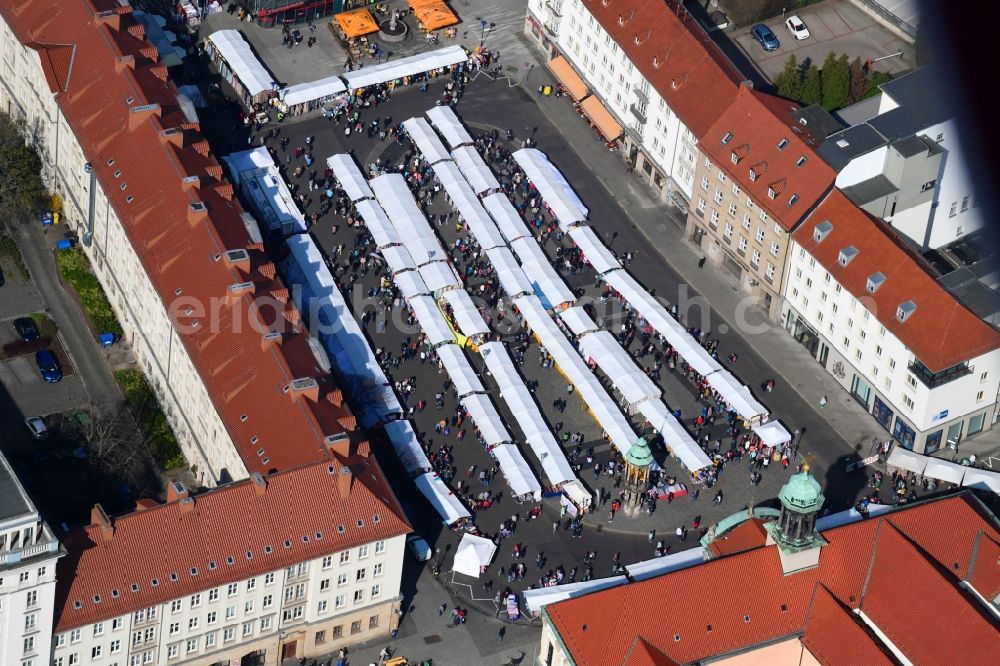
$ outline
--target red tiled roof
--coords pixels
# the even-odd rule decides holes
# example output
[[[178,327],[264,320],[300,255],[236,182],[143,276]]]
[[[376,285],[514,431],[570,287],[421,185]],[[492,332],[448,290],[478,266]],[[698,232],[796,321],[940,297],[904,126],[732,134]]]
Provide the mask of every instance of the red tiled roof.
[[[292,329],[299,321],[299,312],[287,302],[287,293],[262,250],[250,250],[250,262],[227,266],[224,251],[246,248],[250,241],[240,218],[241,210],[197,126],[186,121],[176,100],[177,92],[130,12],[112,0],[61,2],[24,0],[0,4],[0,12],[19,39],[37,51],[53,93],[126,231],[127,236],[164,304],[172,314],[182,341],[248,471],[286,469],[326,458],[325,437],[353,429],[353,419],[345,407],[325,399],[335,387],[310,353],[306,332]],[[299,397],[284,391],[293,378],[318,377],[320,389]],[[247,281],[254,282],[253,295],[263,301],[263,307],[249,295],[231,295],[228,286]],[[273,347],[264,342],[263,330],[280,327],[288,330]],[[243,470],[227,470],[232,477],[243,477]],[[214,303],[219,317],[209,316]]]
[[[729,555],[765,545],[767,534],[763,527],[765,521],[759,518],[752,518],[740,524],[711,542],[709,549],[714,557]]]
[[[974,588],[986,599],[992,601],[1000,595],[1000,542],[986,535],[981,535],[967,578],[970,585]]]
[[[637,637],[634,642],[633,645],[626,655],[624,660],[622,666],[677,666],[676,662],[672,660],[661,651],[653,646],[642,637]]]
[[[700,138],[735,98],[738,85],[744,78],[728,60],[686,11],[662,0],[583,0],[584,5],[688,129]]]
[[[808,612],[807,622],[801,640],[810,653],[822,664],[830,666],[854,666],[860,664],[867,666],[890,666],[896,662],[886,654],[881,645],[851,611],[837,600],[826,587],[819,583],[815,588],[811,605]]]
[[[779,223],[786,231],[792,229],[833,186],[835,172],[813,152],[813,148],[803,138],[791,113],[798,107],[794,103],[755,91],[744,84],[734,100],[699,141],[701,150],[763,208],[773,220]],[[755,171],[756,179],[751,179],[750,170]],[[798,198],[789,206],[792,195]],[[739,162],[732,162],[734,152]],[[772,199],[770,194],[773,190],[776,196]]]
[[[885,328],[898,338],[933,372],[941,371],[1000,347],[1000,332],[967,309],[930,275],[919,258],[906,249],[887,227],[854,205],[841,191],[834,189],[793,235],[795,241],[814,257],[840,283],[874,314]],[[916,310],[902,323],[896,317],[897,307],[907,301],[916,303]],[[872,294],[867,291],[867,279],[877,271],[885,275],[885,282]],[[820,243],[814,239],[815,226],[829,220],[833,228]],[[852,245],[860,252],[844,267],[839,262],[840,251]]]
[[[622,664],[639,630],[643,639],[678,663],[689,663],[804,632],[816,586],[821,583],[842,604],[854,610],[862,603],[878,612],[876,621],[894,632],[901,622],[907,622],[913,637],[900,639],[898,646],[913,653],[915,663],[996,663],[1000,633],[964,606],[977,603],[956,591],[980,529],[994,539],[1000,536],[994,526],[979,514],[970,493],[909,506],[879,517],[824,531],[827,543],[820,552],[819,566],[784,575],[776,546],[757,548],[644,581],[549,605],[545,610],[578,666],[606,666]],[[915,618],[928,616],[910,613],[904,597],[885,588],[905,588],[906,598],[921,594],[928,577],[928,588],[936,593],[943,584],[951,587],[955,594],[927,595],[926,605],[933,605],[933,617],[966,618],[979,633],[961,631],[963,646],[943,646],[939,636],[912,630]],[[893,609],[899,619],[885,619],[877,606],[884,596],[902,604]],[[885,580],[874,586],[865,579],[873,559],[879,563],[874,574]],[[907,539],[876,539],[877,532],[894,531]],[[895,556],[907,563],[902,575],[890,565]],[[913,563],[914,558],[922,558],[926,566]],[[622,617],[635,617],[635,622],[622,622]]]
[[[208,491],[189,500],[182,499],[110,520],[114,534],[107,537],[99,524],[73,531],[64,541],[68,553],[58,564],[56,631],[63,631],[117,616],[197,592],[382,539],[386,539],[413,531],[375,460],[367,455],[356,455],[269,475],[264,486],[252,479]],[[341,485],[344,465],[351,470],[349,490]]]

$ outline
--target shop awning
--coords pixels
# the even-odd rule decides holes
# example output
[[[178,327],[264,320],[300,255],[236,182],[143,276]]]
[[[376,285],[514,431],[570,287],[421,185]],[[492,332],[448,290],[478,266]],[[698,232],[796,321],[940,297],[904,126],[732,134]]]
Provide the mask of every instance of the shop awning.
[[[435,2],[418,7],[413,7],[413,12],[424,29],[428,31],[432,31],[453,25],[458,23],[458,19],[451,11],[444,2]]]
[[[586,84],[580,76],[573,69],[567,60],[563,56],[559,56],[547,63],[548,67],[564,87],[569,96],[577,102],[587,95],[588,91]]]
[[[345,12],[335,15],[334,19],[344,33],[349,38],[355,38],[375,32],[379,30],[378,26],[371,14],[367,8],[362,7],[351,11]]]
[[[584,112],[597,127],[603,136],[610,141],[617,139],[622,134],[622,128],[614,119],[610,113],[596,97],[591,96],[581,102],[581,107]]]

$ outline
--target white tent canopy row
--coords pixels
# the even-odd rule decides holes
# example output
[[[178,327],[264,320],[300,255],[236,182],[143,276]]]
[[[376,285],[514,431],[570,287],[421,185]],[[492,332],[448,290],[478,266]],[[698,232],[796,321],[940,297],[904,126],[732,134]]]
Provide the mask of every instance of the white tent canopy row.
[[[363,199],[374,197],[367,180],[364,176],[351,155],[343,153],[330,156],[327,160],[327,165],[333,172],[334,176],[352,202],[357,202]]]
[[[425,295],[419,295],[406,300],[412,310],[422,331],[427,337],[429,344],[433,347],[449,342],[455,342],[455,337],[443,315],[438,308],[433,298]]]
[[[705,551],[702,547],[695,547],[664,556],[627,565],[626,570],[630,578],[636,582],[693,566],[703,563]]]
[[[536,615],[547,605],[599,591],[626,584],[628,581],[626,576],[616,576],[607,578],[596,579],[584,582],[571,583],[525,590],[523,594],[525,606],[531,614]]]
[[[256,216],[263,218],[270,231],[279,231],[284,235],[304,233],[307,229],[305,218],[298,206],[267,149],[260,147],[254,149],[230,154],[224,158],[233,179],[245,196],[253,200]]]
[[[404,243],[408,243],[415,237],[430,239],[433,243],[429,249],[436,249],[441,252],[439,244],[424,215],[417,205],[402,176],[395,173],[388,173],[368,181],[376,197]],[[444,259],[445,255],[428,257],[424,256],[414,256],[414,260],[419,263],[423,260]]]
[[[331,96],[346,91],[346,87],[339,74],[321,79],[284,88],[280,93],[282,101],[290,107]]]
[[[526,441],[540,462],[546,477],[551,484],[561,484],[577,479],[563,452],[504,346],[501,342],[491,341],[480,346],[479,350],[486,363],[488,369],[498,386],[502,397],[508,406],[510,412],[516,416],[517,424],[524,435]]]
[[[639,411],[656,431],[660,433],[664,440],[665,444],[689,471],[694,472],[713,464],[711,459],[681,425],[661,400],[648,400],[639,405]]]
[[[959,485],[978,488],[1000,494],[1000,472],[991,471],[963,465],[938,458],[921,455],[897,445],[892,449],[887,460],[887,466],[909,471],[913,473]]]
[[[779,421],[770,421],[768,422],[754,425],[752,429],[758,436],[765,445],[772,447],[789,443],[792,437]]]
[[[250,95],[255,96],[261,93],[273,89],[274,79],[257,58],[239,31],[230,29],[217,31],[209,35],[207,39],[216,47],[221,55]]]
[[[723,401],[727,403],[729,407],[746,420],[758,420],[767,418],[768,412],[766,408],[754,398],[749,388],[743,385],[727,369],[722,369],[707,376],[710,387],[718,391]]]
[[[459,398],[475,393],[481,393],[486,391],[476,372],[460,347],[452,342],[437,347],[435,351],[441,364],[446,371]]]
[[[662,393],[653,380],[639,368],[610,332],[603,330],[578,338],[579,351],[587,361],[597,365],[629,404],[635,405],[645,400],[658,398]]]
[[[508,443],[492,447],[490,451],[495,457],[515,496],[531,495],[537,499],[541,497],[541,487],[532,470],[516,446]]]
[[[450,307],[456,324],[461,333],[468,337],[490,334],[490,329],[482,315],[470,296],[464,289],[453,289],[443,293],[442,297]]]
[[[540,297],[547,309],[555,309],[575,301],[575,296],[558,273],[539,244],[532,237],[523,237],[510,243],[511,247],[520,261],[522,269],[527,277],[533,284],[535,293]]]
[[[477,197],[454,162],[439,162],[434,168],[435,173],[444,188],[453,207],[468,226],[476,241],[483,250],[506,246],[506,242],[485,210]]]
[[[403,297],[408,300],[417,296],[430,294],[430,292],[420,275],[416,270],[404,270],[393,274],[393,280]]]
[[[455,572],[472,577],[478,578],[484,567],[488,567],[496,554],[496,546],[490,539],[468,533],[463,536],[456,549],[452,568]]]
[[[473,139],[451,107],[447,105],[440,105],[430,109],[424,113],[451,148],[473,143]]]
[[[390,245],[380,249],[379,254],[385,261],[391,274],[395,275],[407,272],[414,272],[417,268],[406,248],[398,245]],[[422,293],[430,293],[426,291]]]
[[[290,289],[296,306],[309,317],[309,328],[327,350],[345,383],[345,391],[364,391],[366,398],[359,406],[359,419],[365,427],[370,427],[392,415],[403,411],[400,403],[357,322],[354,318],[311,236],[307,235],[295,235],[286,240],[291,254],[286,262],[286,278],[290,287],[300,283],[304,289]]]
[[[478,196],[488,191],[500,189],[500,185],[493,173],[484,161],[474,146],[460,146],[452,151],[452,157],[473,190]]]
[[[267,168],[274,165],[274,161],[273,157],[267,149],[263,147],[260,147],[250,150],[235,152],[225,156],[223,159],[230,171],[234,184],[238,185],[242,185],[242,175],[244,172]]]
[[[977,488],[991,491],[1000,495],[1000,472],[991,471],[972,467],[966,468],[962,484],[964,486]]]
[[[597,324],[589,315],[582,306],[574,306],[565,309],[559,312],[559,316],[562,321],[574,335],[578,337],[600,330],[600,328]]]
[[[514,152],[513,156],[529,180],[535,187],[563,230],[567,230],[573,225],[586,219],[589,212],[562,174],[548,159],[545,154],[535,148],[525,148]]]
[[[512,242],[520,238],[530,235],[530,230],[513,205],[504,193],[493,193],[481,199],[483,205],[496,224],[499,230],[508,242]]]
[[[437,475],[433,473],[427,473],[413,479],[417,489],[424,495],[439,514],[446,525],[452,525],[460,520],[469,518],[470,514],[463,504]]]
[[[468,57],[463,47],[455,45],[446,47],[432,51],[398,59],[352,71],[346,72],[342,75],[348,89],[353,90],[383,83],[465,62]]]
[[[601,242],[597,233],[591,226],[578,226],[568,231],[571,239],[581,251],[585,259],[592,267],[598,275],[603,274],[622,267],[614,253]]]
[[[471,394],[460,399],[461,403],[473,420],[484,442],[490,446],[495,446],[513,441],[500,416],[487,394]]]
[[[923,473],[924,476],[948,482],[957,485],[961,485],[965,476],[968,467],[949,461],[938,458],[928,457],[927,464]]]
[[[595,418],[610,438],[613,443],[624,456],[638,438],[633,429],[605,388],[592,373],[576,350],[546,311],[536,296],[523,296],[513,300],[528,326],[535,334],[569,380],[575,387]]]
[[[451,156],[447,149],[426,120],[420,117],[414,117],[403,121],[402,125],[409,137],[425,160],[432,165],[443,160],[451,160]]]
[[[355,204],[357,210],[374,240],[376,247],[380,249],[387,246],[401,244],[402,240],[395,228],[379,204],[372,199],[362,199]]]
[[[419,443],[416,433],[408,420],[399,419],[386,424],[384,429],[405,470],[411,475],[423,474],[432,468],[431,464]]]
[[[927,465],[929,458],[899,446],[895,446],[888,457],[887,461],[887,465],[912,472],[922,476]]]
[[[505,292],[512,298],[522,294],[530,294],[534,293],[534,288],[518,264],[512,252],[506,248],[496,248],[486,251],[487,257],[491,263]]]
[[[448,261],[433,261],[420,266],[419,271],[427,286],[431,291],[436,293],[446,289],[461,288],[461,282],[454,269]]]

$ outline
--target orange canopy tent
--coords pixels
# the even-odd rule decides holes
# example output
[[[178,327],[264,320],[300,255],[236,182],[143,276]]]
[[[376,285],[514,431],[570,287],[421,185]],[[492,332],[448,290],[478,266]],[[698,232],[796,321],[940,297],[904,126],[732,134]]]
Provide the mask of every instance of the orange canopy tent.
[[[437,4],[442,3],[442,0],[407,0],[410,7],[415,10],[418,8]]]
[[[348,38],[354,38],[369,34],[378,31],[379,27],[373,18],[368,9],[363,7],[358,9],[338,14],[334,18],[336,22],[340,27]]]
[[[568,62],[563,56],[558,56],[546,64],[556,77],[563,85],[566,91],[573,100],[578,102],[586,96],[588,91],[586,83],[583,80],[573,69]]]
[[[592,96],[584,100],[581,104],[582,109],[607,140],[612,141],[618,138],[622,132],[622,128],[615,120],[610,113],[596,97]]]
[[[413,13],[418,19],[425,30],[432,31],[459,23],[458,19],[451,11],[444,2],[439,1],[434,3],[419,7],[413,8]]]

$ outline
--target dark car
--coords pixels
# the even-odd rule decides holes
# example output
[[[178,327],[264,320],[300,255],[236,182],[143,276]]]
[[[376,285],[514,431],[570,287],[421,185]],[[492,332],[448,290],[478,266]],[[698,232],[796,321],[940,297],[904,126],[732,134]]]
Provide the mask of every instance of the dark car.
[[[13,324],[19,336],[26,342],[30,342],[36,340],[40,337],[40,332],[36,323],[33,319],[26,317],[22,317],[14,320]]]
[[[751,35],[754,40],[761,44],[765,51],[774,51],[778,49],[780,45],[777,37],[769,27],[762,23],[757,23],[751,30]]]
[[[50,349],[45,349],[37,352],[35,357],[37,366],[44,380],[49,383],[59,382],[62,378],[62,372],[55,354]]]

